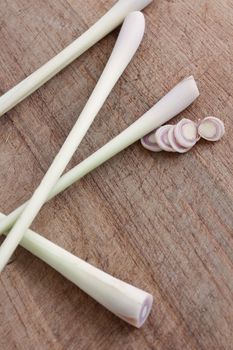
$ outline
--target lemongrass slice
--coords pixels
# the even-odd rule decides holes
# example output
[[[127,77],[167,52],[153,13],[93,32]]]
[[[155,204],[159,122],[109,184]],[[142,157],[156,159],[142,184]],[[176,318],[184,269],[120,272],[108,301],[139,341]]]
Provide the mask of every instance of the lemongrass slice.
[[[197,125],[192,121],[188,119],[184,118],[179,122],[178,122],[174,129],[174,133],[177,143],[181,146],[187,148],[191,147],[195,145],[199,138],[199,136],[197,130]]]
[[[209,141],[217,141],[221,139],[225,132],[225,130],[224,123],[219,119],[215,117],[211,116],[205,118],[201,121],[200,122],[198,126],[198,133],[200,136],[201,137]]]
[[[174,126],[170,125],[164,125],[156,130],[155,135],[156,141],[160,148],[165,151],[170,152],[175,152],[175,150],[174,150],[169,142],[168,138],[168,134],[169,130]]]
[[[150,313],[153,301],[153,296],[146,292],[112,276],[84,261],[31,230],[28,229],[20,243],[27,250],[45,262],[72,282],[94,299],[105,307],[110,311],[128,323],[138,328],[142,326]],[[4,215],[0,213],[0,219],[4,218]]]
[[[173,126],[169,129],[168,134],[168,139],[169,143],[173,149],[175,151],[179,153],[184,153],[188,152],[191,148],[192,147],[186,148],[184,147],[179,144],[176,139],[174,132],[175,126]]]
[[[102,74],[95,88],[82,112],[67,138],[35,192],[33,194],[28,204],[10,232],[0,248],[0,272],[2,271],[25,233],[46,201],[50,193],[78,147],[100,109],[119,78],[135,54],[140,44],[143,37],[145,26],[145,22],[143,14],[135,11],[129,14],[126,18],[124,22],[112,53]]]
[[[190,76],[179,83],[171,90],[158,102],[142,116],[122,132],[94,153],[72,169],[60,178],[49,195],[47,201],[51,199],[66,189],[74,183],[99,166],[144,136],[168,121],[186,109],[199,95],[199,91],[194,78]],[[11,228],[25,208],[29,202],[26,202],[12,212],[0,222],[0,233],[7,231]]]
[[[130,12],[142,9],[152,2],[152,0],[119,0],[103,17],[78,38],[44,65],[14,87],[0,97],[0,116],[7,112],[35,91],[53,77],[77,58],[106,35],[122,23],[124,19]]]
[[[141,139],[141,143],[143,147],[149,150],[154,152],[158,152],[162,151],[162,150],[158,144],[157,144],[155,136],[155,131],[153,131],[153,132],[147,135],[146,135],[142,138]]]

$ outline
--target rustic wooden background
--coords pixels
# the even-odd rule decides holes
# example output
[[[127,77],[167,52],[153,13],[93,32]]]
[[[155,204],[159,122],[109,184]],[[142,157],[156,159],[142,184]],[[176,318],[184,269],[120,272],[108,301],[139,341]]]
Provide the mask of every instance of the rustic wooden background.
[[[233,213],[232,209],[233,191],[233,140],[232,112],[233,100],[233,0],[156,0],[145,11],[147,29],[144,40],[135,58],[122,77],[85,138],[69,167],[75,165],[139,117],[169,89],[185,76],[193,74],[198,82],[202,96],[180,118],[185,116],[195,120],[211,114],[221,117],[226,125],[226,135],[219,143],[211,144],[201,141],[189,154],[181,155],[163,153],[153,154],[142,148],[138,142],[90,174],[45,206],[32,227],[39,232],[80,257],[114,275],[152,293],[155,299],[153,310],[143,329],[137,330],[118,319],[45,264],[20,248],[1,276],[0,285],[0,350],[102,349],[211,350],[233,350]],[[115,31],[83,55],[70,66],[0,120],[0,210],[7,214],[28,198],[44,174],[78,116],[101,73],[119,32]],[[33,71],[83,32],[112,6],[114,0],[37,0],[0,0],[0,92],[3,93]]]

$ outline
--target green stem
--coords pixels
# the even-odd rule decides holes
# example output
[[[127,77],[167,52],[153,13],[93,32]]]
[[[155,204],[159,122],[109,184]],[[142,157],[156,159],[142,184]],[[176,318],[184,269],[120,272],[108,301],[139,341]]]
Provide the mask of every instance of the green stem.
[[[68,172],[60,178],[48,196],[47,201],[53,198],[58,194],[62,192],[86,175],[123,150],[141,138],[166,122],[184,110],[198,97],[199,93],[194,79],[191,77],[186,79],[176,86],[164,97],[148,111],[121,133]],[[28,202],[27,201],[0,221],[0,235],[10,229],[24,209]]]
[[[53,161],[38,187],[33,194],[28,204],[24,209],[7,236],[0,248],[0,272],[2,271],[25,233],[37,215],[43,205],[46,201],[51,191],[59,179],[95,118],[116,83],[134,56],[143,38],[145,26],[145,19],[141,12],[136,11],[129,14],[126,18],[124,22],[111,55],[98,82],[79,117],[69,134],[63,145]]]

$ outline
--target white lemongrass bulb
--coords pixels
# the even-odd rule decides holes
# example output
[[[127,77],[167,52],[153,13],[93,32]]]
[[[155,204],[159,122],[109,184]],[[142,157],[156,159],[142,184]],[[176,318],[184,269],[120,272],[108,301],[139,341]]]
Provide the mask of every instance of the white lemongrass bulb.
[[[108,274],[86,262],[31,230],[28,230],[19,244],[52,267],[102,305],[110,311],[128,323],[136,327],[141,327],[146,320],[151,310],[153,299],[152,295],[146,292]],[[0,213],[0,219],[4,218],[4,215]]]
[[[47,200],[51,199],[66,189],[74,183],[124,149],[144,136],[148,134],[177,115],[184,110],[200,95],[194,78],[190,76],[179,83],[148,111],[142,116],[122,132],[94,153],[61,177],[58,181],[49,195]],[[6,217],[0,221],[0,234],[10,229],[24,209],[28,202],[26,202],[16,209]]]
[[[99,111],[116,83],[131,60],[136,52],[140,44],[143,37],[145,26],[145,19],[141,12],[136,11],[131,13],[126,17],[118,37],[112,53],[98,82],[79,117],[64,143],[38,187],[33,194],[28,204],[2,244],[0,248],[0,273],[10,258],[26,231],[30,226],[41,208],[46,201],[50,193],[62,174]]]
[[[124,19],[130,12],[142,9],[152,2],[152,0],[119,0],[105,15],[84,33],[77,39],[68,46],[49,61],[17,85],[0,97],[0,116],[7,112],[44,84],[83,53],[105,36],[123,22]]]

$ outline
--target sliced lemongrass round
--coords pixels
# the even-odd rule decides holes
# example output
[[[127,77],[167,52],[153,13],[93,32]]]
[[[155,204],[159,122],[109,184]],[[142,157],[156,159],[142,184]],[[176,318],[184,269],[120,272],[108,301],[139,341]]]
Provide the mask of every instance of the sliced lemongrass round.
[[[175,151],[179,153],[184,153],[188,152],[191,148],[192,147],[184,147],[179,144],[176,139],[174,133],[175,126],[174,126],[170,128],[168,132],[168,140],[171,146],[174,150]]]
[[[201,137],[209,141],[216,141],[220,140],[223,135],[224,135],[225,131],[224,123],[219,119],[215,117],[211,116],[205,118],[201,121],[200,122],[198,126],[198,133],[200,136]]]
[[[147,135],[146,135],[142,138],[141,139],[141,143],[143,147],[153,152],[158,152],[162,151],[162,150],[157,143],[155,137],[155,131],[154,131]]]
[[[174,133],[176,139],[178,143],[181,147],[188,148],[194,146],[196,142],[197,142],[199,138],[197,130],[197,125],[192,121],[188,119],[184,118],[175,126]]]
[[[174,126],[167,124],[169,125],[165,125],[156,130],[155,135],[156,141],[160,148],[165,151],[170,152],[175,152],[175,150],[174,150],[169,142],[168,137],[168,131]]]
[[[151,143],[156,143],[155,132],[155,131],[152,132],[145,136],[148,136],[148,141]]]

